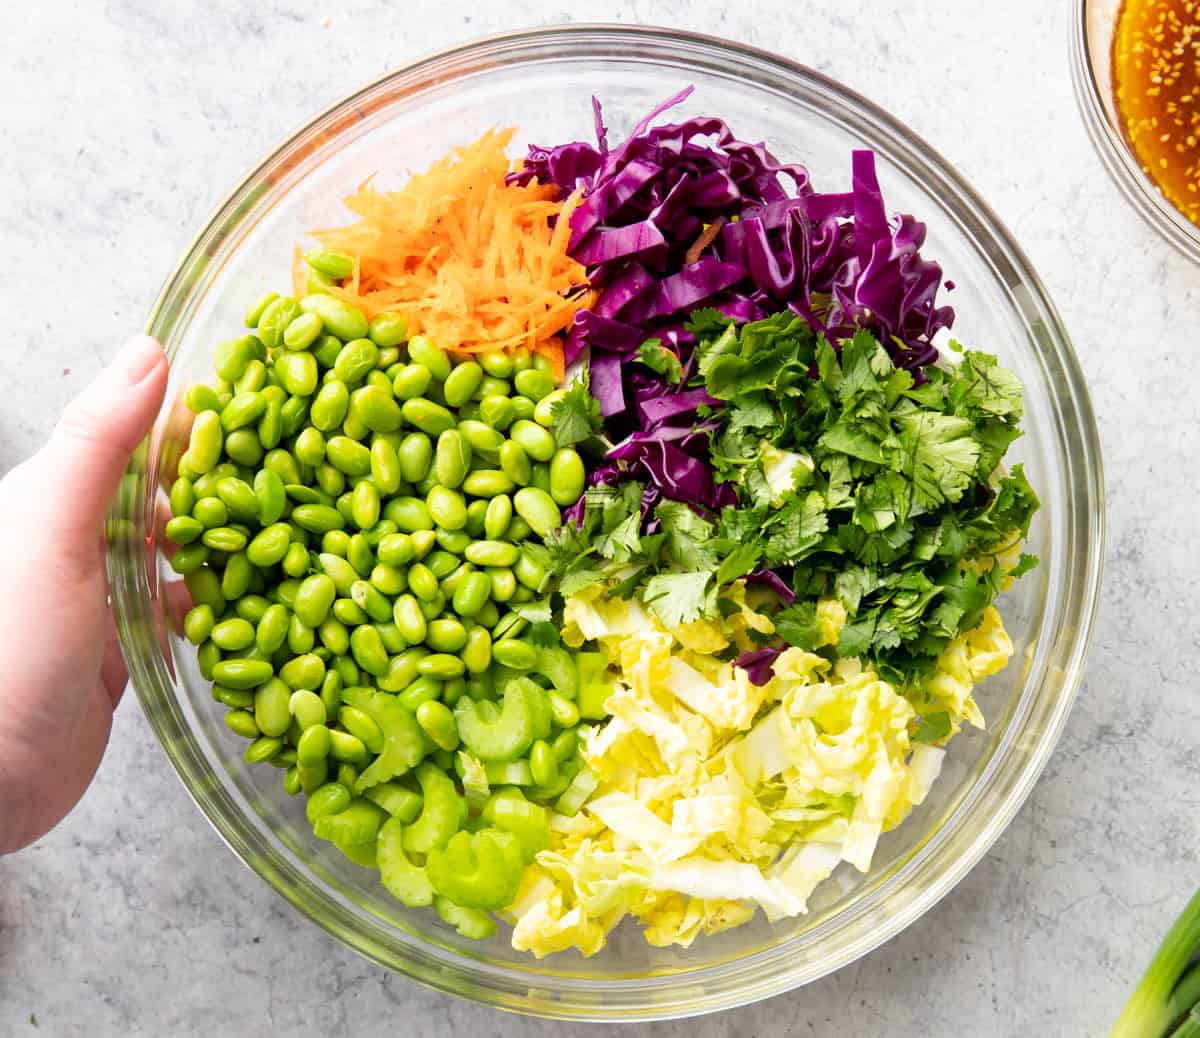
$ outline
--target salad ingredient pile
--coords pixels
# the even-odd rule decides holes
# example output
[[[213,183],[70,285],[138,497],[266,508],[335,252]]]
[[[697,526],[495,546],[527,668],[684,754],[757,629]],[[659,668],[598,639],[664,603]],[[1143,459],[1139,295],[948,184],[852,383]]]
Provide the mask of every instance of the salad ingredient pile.
[[[505,919],[517,950],[594,954],[627,915],[655,945],[679,944],[747,922],[760,906],[769,921],[804,913],[813,890],[843,861],[866,873],[879,838],[924,800],[962,723],[983,726],[973,686],[1005,666],[1013,650],[994,599],[1037,560],[1020,552],[1038,501],[1019,465],[1002,466],[1022,418],[1021,383],[990,356],[973,350],[944,365],[932,340],[955,316],[936,301],[942,270],[920,255],[926,229],[909,216],[888,220],[869,151],[854,153],[852,191],[818,195],[804,170],[740,140],[717,118],[655,123],[687,90],[650,114],[614,149],[596,105],[597,142],[534,148],[515,171],[504,156],[510,134],[489,134],[388,194],[365,186],[348,201],[359,222],[327,231],[294,271],[295,297],[266,297],[246,318],[253,332],[217,348],[217,384],[187,392],[196,419],[171,497],[172,566],[185,576],[194,604],[183,625],[232,730],[251,739],[245,759],[284,767],[287,792],[305,792],[312,827],[410,907],[430,905],[465,937],[486,938]]]

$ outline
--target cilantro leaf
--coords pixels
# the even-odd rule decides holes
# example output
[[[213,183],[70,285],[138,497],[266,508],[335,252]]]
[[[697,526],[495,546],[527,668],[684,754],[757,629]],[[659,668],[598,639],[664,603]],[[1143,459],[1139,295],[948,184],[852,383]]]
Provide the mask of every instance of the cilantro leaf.
[[[552,428],[557,446],[564,447],[589,439],[602,428],[603,422],[599,401],[590,393],[590,380],[586,368],[567,390],[563,397],[551,406]]]
[[[980,453],[979,443],[971,435],[974,426],[966,419],[930,412],[901,415],[898,420],[904,473],[912,480],[916,499],[926,508],[936,508],[944,504],[958,501],[972,481]]]
[[[678,355],[672,350],[664,345],[660,339],[656,338],[647,339],[639,348],[638,355],[639,360],[649,368],[659,374],[663,375],[665,380],[671,385],[678,384],[682,379],[682,365]]]
[[[666,627],[671,628],[698,620],[712,609],[707,590],[712,574],[708,572],[660,573],[647,581],[643,595],[646,602]]]
[[[934,713],[923,716],[919,726],[912,736],[912,741],[916,743],[935,743],[945,739],[951,733],[951,722],[947,711],[939,711]]]

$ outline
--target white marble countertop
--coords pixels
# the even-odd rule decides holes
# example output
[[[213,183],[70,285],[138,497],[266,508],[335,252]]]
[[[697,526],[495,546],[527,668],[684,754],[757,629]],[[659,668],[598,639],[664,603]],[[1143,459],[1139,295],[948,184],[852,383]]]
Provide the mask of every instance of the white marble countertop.
[[[1073,335],[1098,411],[1108,479],[1110,534],[1105,597],[1085,683],[1061,744],[1028,803],[989,854],[936,909],[868,958],[800,991],[733,1013],[646,1029],[661,1036],[938,1035],[1092,1035],[1104,1032],[1161,934],[1197,883],[1200,690],[1200,567],[1194,454],[1200,382],[1200,273],[1155,238],[1116,194],[1086,140],[1070,88],[1065,1],[832,3],[594,0],[583,11],[590,20],[667,22],[779,50],[870,95],[927,138],[974,183],[1027,249]],[[141,327],[154,296],[196,227],[251,162],[290,129],[364,81],[428,51],[501,29],[572,19],[570,3],[468,4],[347,0],[338,3],[42,0],[6,20],[0,75],[0,231],[5,279],[0,295],[0,472],[21,459],[43,439],[60,407],[132,331]],[[130,696],[124,700],[98,781],[64,825],[28,851],[0,861],[0,1034],[69,1036],[254,1034],[569,1035],[601,1030],[522,1020],[443,997],[372,967],[303,920],[235,861],[191,804]]]

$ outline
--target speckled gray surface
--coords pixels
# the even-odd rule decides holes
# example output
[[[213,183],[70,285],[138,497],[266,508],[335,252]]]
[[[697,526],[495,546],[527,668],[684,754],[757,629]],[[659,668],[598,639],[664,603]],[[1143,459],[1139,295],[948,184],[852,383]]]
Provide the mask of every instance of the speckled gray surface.
[[[968,176],[1024,244],[1070,328],[1093,391],[1107,463],[1110,537],[1106,592],[1085,684],[1061,745],[1028,803],[991,852],[938,908],[868,958],[808,988],[735,1013],[645,1029],[664,1036],[884,1035],[1085,1035],[1104,1031],[1152,947],[1200,876],[1196,863],[1200,642],[1195,459],[1200,373],[1200,272],[1160,244],[1121,201],[1092,154],[1074,106],[1067,67],[1067,3],[924,3],[746,4],[591,0],[587,18],[675,24],[777,49],[865,92],[922,133]],[[144,319],[158,286],[207,212],[269,143],[358,84],[425,52],[490,31],[570,19],[578,5],[359,0],[313,5],[225,0],[41,2],[6,20],[0,75],[0,214],[7,277],[0,293],[0,471],[8,468],[41,441],[61,405]],[[0,861],[0,1034],[101,1035],[255,1034],[564,1035],[602,1030],[521,1020],[455,1001],[374,969],[307,923],[236,862],[191,805],[131,698],[124,701],[99,779],[63,827],[27,851]]]

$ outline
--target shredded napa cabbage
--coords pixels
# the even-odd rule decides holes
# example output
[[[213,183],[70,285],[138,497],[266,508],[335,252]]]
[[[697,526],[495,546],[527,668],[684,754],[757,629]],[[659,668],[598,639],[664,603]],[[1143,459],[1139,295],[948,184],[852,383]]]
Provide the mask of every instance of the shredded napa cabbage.
[[[697,937],[744,924],[759,907],[770,920],[804,913],[813,890],[844,862],[865,873],[881,834],[895,827],[926,797],[942,766],[943,749],[911,738],[922,716],[939,710],[949,714],[952,735],[965,722],[981,727],[983,718],[971,694],[974,684],[1004,667],[1013,650],[998,612],[989,607],[979,627],[950,643],[921,687],[898,689],[853,659],[832,664],[820,655],[789,647],[776,659],[772,680],[760,687],[715,654],[754,646],[748,631],[771,633],[771,621],[748,606],[739,587],[732,615],[667,630],[635,601],[606,598],[594,586],[566,599],[564,639],[572,647],[595,641],[608,654],[611,691],[604,704],[610,719],[583,732],[582,754],[601,786],[577,815],[552,819],[550,848],[538,854],[507,914],[514,924],[513,947],[541,956],[572,947],[589,956],[604,946],[607,933],[628,915],[640,921],[650,944],[688,946]],[[817,607],[823,637],[834,643],[846,619],[845,610],[831,598]]]

